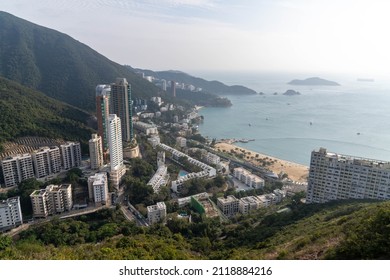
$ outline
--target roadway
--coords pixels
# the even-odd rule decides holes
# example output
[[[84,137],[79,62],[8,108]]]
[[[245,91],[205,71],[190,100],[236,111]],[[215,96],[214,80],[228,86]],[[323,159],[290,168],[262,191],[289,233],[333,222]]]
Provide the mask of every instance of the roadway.
[[[120,205],[120,208],[126,219],[130,221],[134,222],[139,226],[149,226],[148,222],[147,221],[137,209],[128,201],[128,199],[125,194],[125,185],[123,184],[118,188],[117,193],[116,203]]]

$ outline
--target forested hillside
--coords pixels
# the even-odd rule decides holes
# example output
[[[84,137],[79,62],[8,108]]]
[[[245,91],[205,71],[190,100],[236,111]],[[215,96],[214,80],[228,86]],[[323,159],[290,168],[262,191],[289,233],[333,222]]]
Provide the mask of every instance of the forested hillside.
[[[85,124],[91,116],[90,114],[72,106],[53,99],[46,96],[42,93],[35,91],[9,80],[0,77],[0,150],[1,148],[1,143],[5,141],[11,141],[18,137],[27,136],[37,136],[53,138],[60,138],[68,140],[86,141],[90,138],[93,130]]]
[[[94,97],[96,84],[111,83],[118,77],[126,77],[131,84],[133,96],[147,98],[156,94],[159,89],[123,66],[110,60],[92,49],[67,35],[51,29],[37,25],[4,12],[0,11],[0,75],[26,86],[40,91],[51,97],[90,111],[95,111]]]

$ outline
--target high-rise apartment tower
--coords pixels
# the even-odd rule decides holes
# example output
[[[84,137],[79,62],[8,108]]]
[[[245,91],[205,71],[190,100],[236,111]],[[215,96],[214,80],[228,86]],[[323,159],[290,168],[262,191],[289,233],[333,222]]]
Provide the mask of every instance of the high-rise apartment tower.
[[[110,114],[108,120],[108,135],[110,155],[110,178],[113,184],[117,186],[119,185],[120,181],[123,176],[125,172],[125,168],[123,162],[123,147],[122,142],[121,123],[121,119],[114,114]]]
[[[103,144],[103,148],[105,152],[108,150],[108,138],[107,123],[108,117],[110,113],[110,97],[111,89],[110,85],[106,85],[102,84],[103,85],[98,85],[96,88],[96,113],[98,129],[98,135],[102,136]]]
[[[331,200],[344,199],[390,199],[390,162],[363,158],[338,154],[329,152],[324,148],[320,148],[319,151],[313,151],[311,155],[310,169],[308,183],[307,197],[306,199],[307,203],[323,203]]]
[[[90,161],[91,169],[96,170],[100,169],[103,165],[104,164],[103,159],[102,139],[102,137],[96,134],[92,134],[92,138],[89,141],[89,147]]]
[[[115,83],[111,84],[110,107],[110,113],[115,114],[121,119],[122,140],[128,142],[132,141],[134,137],[132,121],[132,107],[131,90],[131,86],[125,78],[117,78]]]

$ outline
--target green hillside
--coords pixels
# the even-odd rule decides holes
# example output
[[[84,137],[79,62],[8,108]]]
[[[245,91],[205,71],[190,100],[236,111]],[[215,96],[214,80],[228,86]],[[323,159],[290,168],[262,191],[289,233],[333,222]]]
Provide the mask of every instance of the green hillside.
[[[15,138],[25,136],[39,136],[53,138],[60,138],[68,140],[78,140],[85,142],[89,139],[93,130],[86,125],[87,120],[92,116],[87,113],[70,105],[61,102],[48,97],[42,93],[28,88],[7,79],[0,77],[0,151],[1,149],[1,143],[5,141],[13,141]]]
[[[112,61],[85,45],[67,35],[51,29],[37,25],[4,12],[0,11],[0,75],[28,87],[39,90],[49,96],[89,111],[95,111],[94,97],[96,84],[113,83],[117,77],[126,77],[131,84],[134,96],[146,98],[155,95],[158,90],[154,85],[146,81],[125,67]]]
[[[230,258],[238,259],[390,259],[390,202],[351,200],[349,201],[336,201],[320,205],[316,204],[310,205],[297,205],[292,207],[292,211],[268,216],[263,219],[258,225],[237,230],[231,238],[230,243],[238,245],[231,252]]]
[[[13,241],[8,237],[0,237],[0,259],[175,259],[390,259],[390,202],[364,201],[339,201],[320,205],[290,204],[290,212],[267,214],[264,209],[248,216],[237,216],[234,221],[221,223],[217,220],[194,215],[192,224],[180,219],[170,219],[166,226],[158,225],[146,228],[140,228],[125,220],[120,211],[108,210],[91,215],[68,220],[57,220],[22,232],[17,240]]]

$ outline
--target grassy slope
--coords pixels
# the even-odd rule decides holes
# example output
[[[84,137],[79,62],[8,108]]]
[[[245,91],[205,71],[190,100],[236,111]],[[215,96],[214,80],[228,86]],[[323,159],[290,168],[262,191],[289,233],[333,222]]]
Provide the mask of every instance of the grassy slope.
[[[236,250],[230,258],[251,259],[365,259],[388,259],[390,255],[390,243],[382,240],[389,240],[390,202],[360,201],[342,201],[319,206],[315,205],[305,205],[297,212],[292,212],[285,214],[278,214],[285,222],[280,224],[279,230],[272,236],[262,241],[256,242],[249,242]],[[250,230],[252,233],[259,233],[267,228],[259,226]],[[305,214],[305,218],[295,220],[294,215]],[[278,223],[271,223],[268,228],[273,226]]]
[[[244,218],[239,225],[227,225],[223,231],[224,238],[218,238],[209,244],[209,239],[201,236],[193,238],[187,238],[178,233],[173,233],[166,227],[156,227],[149,229],[137,229],[133,227],[126,231],[126,221],[114,227],[120,232],[128,232],[127,236],[119,235],[112,235],[101,242],[80,244],[73,246],[54,246],[54,244],[43,245],[42,240],[52,237],[44,235],[37,239],[34,234],[28,234],[29,238],[20,241],[0,253],[0,258],[5,259],[322,259],[326,258],[337,259],[388,259],[390,250],[389,238],[390,210],[390,202],[360,201],[344,201],[331,203],[326,205],[302,205],[294,207],[291,213],[269,215],[264,217],[253,215],[249,218]],[[103,223],[92,236],[98,236],[107,232]],[[69,235],[75,226],[66,229]],[[84,233],[89,239],[92,234]]]

